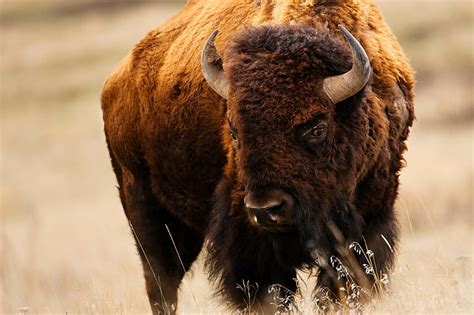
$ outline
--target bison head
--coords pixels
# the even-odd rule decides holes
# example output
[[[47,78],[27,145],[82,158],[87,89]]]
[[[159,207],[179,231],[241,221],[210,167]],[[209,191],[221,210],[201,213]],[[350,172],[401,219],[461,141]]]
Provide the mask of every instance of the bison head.
[[[371,75],[370,61],[360,43],[343,27],[339,27],[351,49],[333,33],[304,27],[290,27],[262,26],[249,29],[235,37],[222,62],[214,45],[215,31],[209,39],[202,53],[202,70],[207,83],[227,101],[227,121],[223,140],[229,151],[226,177],[216,191],[216,210],[213,218],[221,228],[231,221],[247,226],[241,228],[260,236],[269,234],[274,248],[282,245],[274,240],[297,237],[307,247],[311,244],[325,251],[335,239],[328,227],[333,222],[346,238],[359,238],[363,224],[362,213],[356,209],[357,186],[381,150],[382,145],[376,132],[386,132],[374,122],[372,107],[382,107],[369,88],[364,89]],[[294,254],[292,264],[301,264],[300,254]]]

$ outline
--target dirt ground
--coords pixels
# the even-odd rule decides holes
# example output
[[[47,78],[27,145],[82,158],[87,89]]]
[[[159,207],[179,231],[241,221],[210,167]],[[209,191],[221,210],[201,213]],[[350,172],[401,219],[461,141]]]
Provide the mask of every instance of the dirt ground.
[[[0,97],[1,102],[0,209],[0,283],[0,313],[9,314],[28,311],[28,314],[128,314],[149,312],[139,260],[120,203],[103,136],[99,97],[103,80],[119,61],[144,34],[174,14],[181,5],[176,3],[144,2],[126,5],[85,7],[76,2],[44,0],[2,0],[0,8]],[[402,174],[401,192],[397,208],[403,235],[397,264],[391,279],[391,293],[382,301],[367,308],[368,313],[473,313],[473,307],[473,120],[473,5],[471,1],[433,1],[378,1],[387,19],[417,71],[417,121],[409,140],[408,165]],[[199,260],[183,282],[178,308],[181,313],[225,313],[225,306],[212,297],[212,284],[208,283]],[[302,313],[312,314],[310,297],[306,295],[298,302]]]

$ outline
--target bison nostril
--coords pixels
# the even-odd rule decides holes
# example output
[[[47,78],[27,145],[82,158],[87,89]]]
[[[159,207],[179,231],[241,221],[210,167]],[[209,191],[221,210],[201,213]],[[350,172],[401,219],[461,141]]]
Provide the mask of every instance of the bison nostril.
[[[271,213],[276,213],[283,209],[285,202],[283,201],[278,204],[268,207],[265,208],[265,210]]]
[[[256,211],[260,211],[277,212],[283,208],[285,202],[283,201],[277,203],[277,202],[269,204],[255,205],[250,203],[246,203],[245,206],[247,209]]]
[[[247,204],[246,207],[253,219],[256,224],[278,224],[282,223],[284,218],[283,209],[285,205],[284,200],[279,203],[274,203],[269,206],[257,207],[249,207]]]

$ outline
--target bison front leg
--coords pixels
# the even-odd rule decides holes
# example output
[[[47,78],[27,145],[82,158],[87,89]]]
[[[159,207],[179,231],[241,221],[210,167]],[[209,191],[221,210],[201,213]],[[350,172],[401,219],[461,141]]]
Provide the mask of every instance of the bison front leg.
[[[270,314],[287,309],[292,303],[297,287],[295,269],[290,266],[285,266],[280,263],[269,238],[265,237],[241,224],[234,225],[228,222],[214,226],[216,228],[211,230],[210,241],[208,245],[209,254],[206,262],[206,266],[211,278],[218,281],[219,292],[225,300],[242,312],[247,313]]]
[[[368,221],[362,237],[355,242],[349,242],[338,243],[332,255],[328,256],[320,268],[318,276],[318,286],[314,292],[316,303],[319,308],[335,307],[333,302],[342,305],[353,305],[363,303],[370,299],[379,297],[384,291],[388,282],[387,276],[392,268],[398,237],[397,221],[392,217],[390,220],[380,220]]]
[[[151,192],[149,184],[146,180],[147,176],[143,174],[135,174],[125,171],[119,180],[122,203],[134,236],[143,267],[147,293],[153,314],[175,314],[177,305],[177,290],[184,275],[198,255],[201,249],[203,241],[202,236],[186,226],[176,218],[170,215],[167,209],[163,207]]]
[[[317,286],[313,293],[313,295],[317,308],[322,311],[338,311],[346,306],[353,307],[350,305],[360,305],[366,301],[371,295],[371,289],[374,283],[372,278],[368,275],[364,273],[364,268],[362,262],[352,255],[348,251],[343,255],[334,255],[329,258],[327,263],[320,265],[317,277]]]
[[[254,262],[249,262],[244,265],[235,266],[225,275],[224,284],[221,291],[240,311],[245,313],[272,314],[283,311],[287,311],[293,302],[295,293],[297,288],[296,281],[296,274],[295,270],[285,270],[272,266],[274,262],[268,261],[265,265],[269,268],[265,271],[261,270],[262,266],[255,265]],[[254,270],[260,270],[258,274]]]

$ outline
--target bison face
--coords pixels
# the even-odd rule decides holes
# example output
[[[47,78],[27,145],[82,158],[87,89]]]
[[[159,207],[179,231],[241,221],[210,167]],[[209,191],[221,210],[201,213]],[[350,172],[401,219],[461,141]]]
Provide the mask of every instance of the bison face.
[[[203,54],[203,72],[210,86],[227,100],[227,113],[228,123],[225,127],[224,142],[229,151],[229,159],[226,173],[229,188],[219,192],[230,194],[227,206],[228,215],[243,218],[256,229],[274,234],[293,233],[308,241],[316,240],[320,245],[329,242],[331,237],[326,228],[329,222],[335,222],[339,229],[345,229],[346,225],[359,224],[362,218],[353,209],[354,194],[358,180],[371,157],[364,154],[367,144],[367,136],[364,131],[367,126],[367,92],[356,94],[366,85],[371,71],[367,56],[358,42],[342,27],[343,33],[351,45],[353,59],[345,43],[334,38],[334,34],[309,28],[264,26],[247,30],[236,37],[227,52],[223,66],[225,71],[219,70],[220,60],[213,44],[215,32],[211,37]]]

